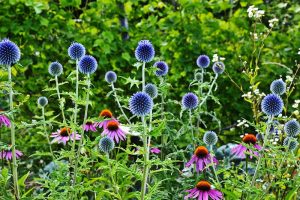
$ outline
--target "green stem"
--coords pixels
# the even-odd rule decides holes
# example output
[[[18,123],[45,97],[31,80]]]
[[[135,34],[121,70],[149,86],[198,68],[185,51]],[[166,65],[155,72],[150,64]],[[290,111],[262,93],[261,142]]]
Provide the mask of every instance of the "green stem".
[[[196,144],[195,143],[196,141],[195,140],[193,128],[192,119],[192,112],[193,111],[189,110],[189,123],[191,130],[192,138],[194,149],[196,148]]]
[[[213,161],[213,149],[211,144],[210,146],[210,155],[213,171],[215,175],[216,179],[216,180],[220,186],[220,183],[216,172],[215,165]]]
[[[129,119],[125,113],[121,105],[118,97],[113,83],[111,83],[112,91],[113,89],[114,96],[118,105],[118,106],[126,120],[130,125],[131,123]]]
[[[62,101],[61,103],[61,98],[59,89],[58,78],[59,77],[55,76],[56,86],[57,93],[59,101],[62,114],[63,120],[64,125],[66,125],[66,121],[64,113],[64,111],[63,106],[64,108]]]
[[[161,117],[163,120],[164,122],[165,120],[164,105],[165,104],[164,97],[164,93],[161,93]],[[161,136],[161,145],[163,149],[165,145],[165,134],[162,133]],[[161,76],[160,78],[160,84],[162,87],[164,80]],[[161,155],[161,160],[163,160],[164,156],[163,150],[162,148]]]
[[[251,186],[253,186],[255,182],[256,177],[260,166],[264,151],[266,146],[267,140],[269,133],[271,125],[273,118],[272,114],[271,116],[268,116],[267,126],[266,133],[264,136],[262,149],[261,150],[261,155],[260,153],[259,157],[255,171],[252,179]]]
[[[201,66],[201,80],[200,84],[198,82],[198,85],[200,94],[202,97],[202,89],[201,85],[199,85],[204,83],[203,82],[204,76],[203,78],[204,74],[204,70]]]
[[[52,150],[51,143],[49,137],[49,133],[48,135],[46,128],[46,124],[45,115],[44,106],[42,106],[42,112],[43,126],[44,131],[49,145],[50,152],[54,161],[54,158],[55,160],[54,155]]]
[[[109,169],[110,175],[110,176],[112,183],[114,189],[116,194],[117,194],[118,199],[122,200],[122,199],[119,193],[119,190],[114,179],[114,177],[112,171],[112,167],[109,156],[109,153],[106,153],[107,161],[108,161],[108,165],[110,170]]]
[[[212,90],[213,87],[218,77],[218,74],[216,73],[215,77],[210,87],[208,92],[205,96],[203,100],[201,102],[198,107],[199,107],[199,110],[204,103],[205,103],[209,95],[211,94]]]
[[[9,94],[9,100],[11,116],[11,134],[12,152],[12,159],[13,161],[12,166],[13,176],[14,188],[15,198],[18,200],[20,199],[20,196],[18,182],[18,174],[17,167],[18,167],[16,159],[15,139],[15,126],[14,122],[13,103],[13,92],[11,68],[11,66],[8,66],[8,80],[10,89]]]
[[[148,174],[148,170],[149,166],[148,167],[149,156],[149,152],[148,141],[146,133],[146,123],[145,118],[146,117],[142,116],[143,130],[143,135],[144,153],[144,165],[143,176],[141,192],[141,200],[144,200],[145,198],[147,187]]]
[[[142,71],[142,91],[144,91],[145,85],[145,62],[143,62]]]

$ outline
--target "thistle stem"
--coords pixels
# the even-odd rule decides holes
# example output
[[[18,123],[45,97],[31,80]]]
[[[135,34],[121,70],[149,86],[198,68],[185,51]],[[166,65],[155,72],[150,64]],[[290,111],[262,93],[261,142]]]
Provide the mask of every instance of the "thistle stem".
[[[149,151],[147,135],[146,134],[146,123],[145,118],[146,117],[142,116],[143,130],[143,135],[144,153],[144,165],[143,176],[141,192],[141,200],[144,200],[145,198],[147,188],[148,172]]]
[[[263,145],[261,151],[261,155],[259,157],[255,171],[252,179],[251,186],[253,186],[258,172],[261,162],[261,160],[263,156],[264,151],[266,146],[267,140],[269,133],[272,121],[274,116],[270,115],[272,116],[268,116],[267,126],[266,133],[264,136],[263,141]]]
[[[63,104],[61,101],[61,97],[59,89],[58,77],[56,76],[55,75],[56,87],[57,93],[60,104],[60,106],[62,114],[63,120],[63,122],[66,126],[66,121],[64,113]]]
[[[20,199],[20,196],[18,182],[18,174],[17,167],[18,167],[16,159],[15,139],[15,126],[14,122],[13,105],[13,92],[12,79],[11,66],[8,66],[8,79],[10,91],[9,89],[9,100],[11,116],[11,134],[12,152],[12,159],[13,161],[12,166],[13,176],[14,188],[15,198],[18,200]]]
[[[111,168],[112,170],[112,166],[110,160],[109,153],[106,153],[107,161],[108,161],[108,165],[110,170],[109,169],[110,175],[110,176],[112,183],[114,189],[116,194],[118,195],[118,199],[122,200],[121,196],[120,198],[119,190],[114,179],[114,178]]]
[[[204,98],[201,102],[198,107],[201,108],[201,107],[206,101],[209,95],[211,94],[212,90],[213,87],[218,77],[218,75],[216,72],[215,78],[213,80],[208,92],[205,96]]]
[[[220,183],[216,172],[215,165],[213,161],[213,157],[212,152],[213,154],[213,148],[211,144],[210,147],[210,155],[213,171],[215,175],[216,179],[216,180],[220,186]]]
[[[143,62],[142,71],[142,91],[144,91],[145,85],[145,62]]]
[[[125,113],[121,105],[115,89],[114,84],[115,83],[111,83],[112,91],[113,89],[114,96],[118,105],[118,106],[126,120],[130,125],[131,123],[129,119]]]
[[[45,115],[44,106],[42,106],[42,112],[43,126],[44,131],[49,145],[49,148],[52,158],[55,159],[54,156],[52,149],[51,144],[48,133],[47,134],[46,125]]]
[[[189,110],[189,123],[191,130],[192,137],[194,149],[196,148],[196,143],[194,135],[193,127],[192,120],[192,112],[193,111]]]

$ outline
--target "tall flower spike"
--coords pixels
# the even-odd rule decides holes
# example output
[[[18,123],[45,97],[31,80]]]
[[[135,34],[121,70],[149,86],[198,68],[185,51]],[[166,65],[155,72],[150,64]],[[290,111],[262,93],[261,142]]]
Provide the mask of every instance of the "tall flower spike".
[[[129,108],[132,113],[133,114],[139,116],[144,116],[148,114],[149,114],[152,109],[153,105],[153,101],[152,99],[147,93],[143,92],[136,92],[130,99],[129,104]]]
[[[223,73],[225,69],[225,66],[223,62],[216,62],[214,63],[212,68],[215,74],[219,74],[219,75]]]
[[[281,95],[285,93],[286,91],[286,86],[285,82],[281,79],[277,79],[279,80],[275,80],[271,83],[270,87],[270,91],[274,94]]]
[[[14,64],[20,60],[21,55],[19,47],[14,43],[7,39],[3,39],[0,43],[0,65],[8,65],[10,66]]]
[[[62,66],[59,62],[55,61],[57,62],[52,62],[49,66],[48,70],[49,74],[51,74],[53,76],[60,76],[62,74],[63,70],[63,67]]]
[[[261,103],[261,108],[263,112],[267,115],[271,115],[276,116],[280,114],[282,112],[283,108],[283,102],[281,98],[281,97],[275,94],[268,94],[268,95],[264,97]]]
[[[166,62],[162,61],[158,61],[156,62],[155,62],[153,66],[157,68],[156,73],[155,71],[156,75],[157,76],[163,76],[167,75],[167,74],[169,70],[169,68]]]
[[[105,78],[106,82],[110,84],[116,82],[117,78],[117,74],[113,71],[108,71],[107,73],[106,71]]]
[[[154,47],[153,46],[149,40],[141,40],[138,44],[138,45],[135,51],[135,56],[138,61],[143,62],[151,62],[153,60],[155,53]]]
[[[185,109],[189,109],[190,110],[196,108],[198,105],[198,97],[193,93],[188,93],[184,95],[182,99],[182,104]]]
[[[82,44],[75,42],[73,43],[72,43],[68,49],[68,55],[69,55],[71,59],[78,60],[84,56],[86,52],[85,48]]]
[[[150,96],[150,97],[154,99],[155,98],[157,97],[158,93],[156,85],[149,83],[145,86],[144,91],[145,92]]]
[[[46,97],[42,96],[43,97],[39,97],[38,100],[38,105],[42,106],[40,107],[45,107],[48,103],[48,99]]]
[[[79,71],[84,74],[91,74],[95,72],[97,68],[98,65],[96,59],[92,56],[88,55],[84,55],[86,56],[83,56],[79,62]]]
[[[208,56],[206,55],[200,55],[197,59],[196,63],[198,67],[205,68],[207,68],[209,66],[210,62],[210,60]]]
[[[287,137],[296,137],[300,132],[300,126],[299,122],[294,119],[289,121],[284,125],[284,129],[285,133],[289,136]]]

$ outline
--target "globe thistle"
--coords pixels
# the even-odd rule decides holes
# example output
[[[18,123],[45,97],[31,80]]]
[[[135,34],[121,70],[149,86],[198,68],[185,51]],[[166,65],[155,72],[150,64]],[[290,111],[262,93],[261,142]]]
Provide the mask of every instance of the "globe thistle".
[[[155,73],[156,73],[156,76],[165,76],[168,72],[169,68],[166,62],[162,61],[159,61],[155,62],[153,66],[158,68]]]
[[[110,84],[116,82],[117,78],[117,77],[116,73],[112,71],[108,71],[107,73],[106,71],[105,78],[106,82],[108,82]]]
[[[284,130],[288,137],[296,137],[300,132],[300,126],[299,122],[294,119],[289,121],[284,125]]]
[[[152,109],[153,105],[153,101],[152,99],[147,93],[143,92],[136,92],[130,99],[129,104],[129,108],[131,112],[135,115],[140,116],[144,116],[150,113]]]
[[[91,74],[95,72],[97,68],[97,63],[96,59],[92,56],[88,55],[86,55],[82,57],[79,62],[79,71],[84,74]]]
[[[295,138],[291,137],[288,137],[284,139],[283,144],[283,145],[287,147],[288,145],[288,150],[293,151],[297,148],[299,144],[297,140]]]
[[[213,131],[209,131],[205,132],[205,133],[203,137],[203,140],[205,144],[211,146],[211,145],[215,145],[217,143],[218,139],[218,138],[217,134]]]
[[[200,55],[197,59],[196,63],[198,67],[205,68],[207,68],[209,66],[210,62],[210,60],[208,56],[206,55]]]
[[[202,79],[202,74],[198,72],[198,73],[195,74],[195,80],[197,81],[201,81]]]
[[[45,107],[48,103],[48,99],[46,97],[42,96],[43,97],[39,97],[38,100],[38,105],[42,106],[40,107]]]
[[[154,47],[153,46],[149,40],[141,40],[138,44],[138,45],[135,51],[135,56],[138,61],[143,62],[151,62],[153,60],[155,53]]]
[[[69,46],[68,51],[68,55],[69,55],[71,59],[78,60],[84,56],[86,52],[85,48],[82,44],[75,42],[74,42]]]
[[[274,94],[281,95],[285,93],[286,91],[286,86],[285,82],[281,79],[276,79],[278,80],[274,80],[271,84],[270,87],[270,91]]]
[[[263,112],[267,115],[271,115],[275,116],[280,114],[282,112],[283,108],[283,102],[281,98],[281,97],[275,94],[268,94],[268,95],[264,97],[261,103],[261,107],[262,111]]]
[[[15,63],[19,61],[21,56],[20,54],[20,50],[18,46],[14,43],[12,42],[8,39],[3,39],[0,43],[0,65],[8,65],[10,66]]]
[[[182,99],[182,104],[185,109],[191,109],[189,110],[196,108],[198,104],[198,98],[195,94],[190,92],[190,93],[185,94]]]
[[[145,92],[150,96],[150,97],[154,99],[155,98],[157,97],[158,93],[156,85],[149,83],[145,86],[144,91]]]
[[[218,74],[222,74],[224,72],[225,68],[225,66],[223,62],[216,62],[214,63],[212,68],[213,68],[214,73]]]
[[[51,74],[53,76],[60,76],[62,74],[63,70],[63,67],[62,66],[59,62],[55,61],[57,62],[52,62],[49,66],[48,70],[49,74]]]
[[[100,139],[99,144],[99,148],[102,152],[107,153],[108,153],[114,149],[115,144],[114,142],[111,138],[107,137],[104,137]]]

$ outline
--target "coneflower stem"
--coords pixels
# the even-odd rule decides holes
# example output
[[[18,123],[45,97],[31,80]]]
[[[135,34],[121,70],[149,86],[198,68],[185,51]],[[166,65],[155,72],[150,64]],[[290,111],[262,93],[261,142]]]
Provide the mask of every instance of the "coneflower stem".
[[[145,198],[147,188],[148,172],[149,151],[147,135],[146,134],[146,123],[145,118],[146,117],[142,116],[143,130],[143,135],[144,153],[144,165],[143,176],[141,192],[141,200],[144,200]]]
[[[48,142],[51,155],[54,160],[54,155],[52,150],[51,143],[49,138],[49,134],[47,132],[46,128],[46,124],[45,115],[44,106],[42,106],[42,112],[43,126],[44,132]]]
[[[213,171],[215,175],[216,179],[216,180],[220,186],[220,183],[216,172],[214,160],[213,162],[213,147],[214,146],[210,145],[210,155]]]
[[[190,108],[189,113],[189,126],[190,124],[192,138],[194,149],[196,148],[196,143],[194,135],[193,127],[192,120],[192,112]]]
[[[65,118],[63,106],[64,106],[62,102],[61,103],[61,98],[59,88],[58,78],[59,77],[55,76],[56,86],[57,93],[59,101],[60,105],[59,103],[61,109],[63,120],[64,125],[66,125],[66,119]]]
[[[204,98],[199,105],[199,108],[201,108],[201,107],[206,101],[209,95],[211,94],[212,90],[213,87],[218,77],[218,75],[216,72],[215,78],[213,80],[208,92],[205,96]]]
[[[80,141],[76,156],[75,160],[74,173],[73,182],[73,186],[75,186],[76,182],[77,171],[78,163],[80,159],[80,152],[83,144],[84,134],[84,129],[83,127],[85,127],[87,119],[88,108],[89,102],[90,84],[91,84],[90,80],[90,76],[88,73],[87,78],[87,92],[85,108],[85,112],[84,116],[83,125],[80,130],[81,130],[81,134]],[[76,138],[76,132],[74,132],[73,139],[74,141]],[[75,192],[75,197],[76,195],[76,190]]]
[[[121,105],[115,89],[114,84],[115,83],[111,83],[112,91],[113,89],[114,96],[118,105],[118,106],[127,122],[130,124],[131,124],[130,120],[129,119],[125,113]]]
[[[261,151],[261,155],[260,153],[259,157],[255,171],[252,179],[251,186],[253,186],[255,182],[256,177],[261,163],[261,158],[262,160],[263,155],[266,145],[267,140],[269,133],[272,121],[274,116],[273,115],[269,115],[271,116],[268,116],[267,127],[266,132],[263,138],[263,145]]]
[[[11,128],[10,126],[11,131],[11,135],[12,153],[12,159],[13,161],[12,166],[13,176],[14,188],[15,198],[18,200],[20,199],[20,196],[18,182],[18,176],[17,167],[18,167],[16,159],[15,139],[15,126],[14,122],[13,105],[13,87],[11,70],[11,66],[7,66],[8,68],[8,75],[9,89],[10,87],[9,94],[9,99],[11,119]]]

